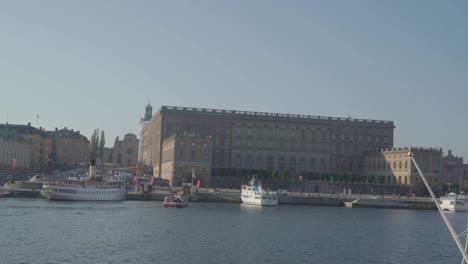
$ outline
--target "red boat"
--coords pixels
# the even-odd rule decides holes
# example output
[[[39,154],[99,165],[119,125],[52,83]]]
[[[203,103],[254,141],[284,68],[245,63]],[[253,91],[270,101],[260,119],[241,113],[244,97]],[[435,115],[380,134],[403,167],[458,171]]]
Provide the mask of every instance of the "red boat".
[[[8,197],[10,193],[7,191],[3,189],[0,189],[0,198],[3,198]]]
[[[173,194],[170,196],[166,196],[164,200],[163,205],[165,207],[170,207],[183,208],[188,206],[188,198],[185,196],[183,195]]]

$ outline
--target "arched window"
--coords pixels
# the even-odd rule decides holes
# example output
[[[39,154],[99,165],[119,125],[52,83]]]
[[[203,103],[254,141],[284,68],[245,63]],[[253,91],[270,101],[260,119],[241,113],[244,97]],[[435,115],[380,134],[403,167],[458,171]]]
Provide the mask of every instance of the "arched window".
[[[298,166],[298,170],[302,172],[303,171],[305,170],[305,159],[306,158],[302,157],[299,159]]]
[[[325,159],[321,159],[320,164],[320,169],[321,171],[325,171],[326,169],[326,163]]]
[[[256,169],[263,169],[263,157],[260,155],[258,155],[256,159]]]
[[[237,154],[235,158],[235,164],[236,168],[241,168],[241,158],[240,154]]]
[[[267,158],[267,169],[270,170],[274,169],[274,157],[271,155],[270,154]]]
[[[278,169],[280,170],[284,170],[285,168],[285,161],[284,156],[279,156],[278,159]]]
[[[398,181],[399,184],[401,184],[401,179],[402,181],[401,176],[399,176]]]
[[[253,165],[253,163],[251,155],[247,155],[246,160],[246,168],[251,169]]]
[[[407,176],[405,176],[404,180],[404,184],[407,185]]]
[[[296,170],[296,159],[293,155],[291,158],[290,156],[289,163],[289,169],[294,170]]]

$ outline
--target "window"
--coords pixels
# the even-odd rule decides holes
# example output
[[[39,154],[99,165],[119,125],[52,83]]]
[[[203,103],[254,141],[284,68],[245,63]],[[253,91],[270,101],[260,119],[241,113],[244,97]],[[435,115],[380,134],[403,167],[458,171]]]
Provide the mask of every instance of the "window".
[[[359,135],[358,137],[358,141],[361,142],[362,142],[362,138],[363,139],[362,135]]]
[[[311,170],[315,170],[316,168],[316,162],[315,158],[311,158],[310,161],[310,168]]]
[[[367,136],[367,142],[370,143],[371,141],[371,136]]]

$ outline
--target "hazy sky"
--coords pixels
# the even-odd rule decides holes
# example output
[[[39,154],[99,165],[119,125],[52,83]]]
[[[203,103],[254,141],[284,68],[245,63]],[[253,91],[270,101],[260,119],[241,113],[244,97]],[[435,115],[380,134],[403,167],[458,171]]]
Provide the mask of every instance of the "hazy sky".
[[[105,129],[108,145],[112,145],[115,138],[130,132],[137,133],[140,119],[149,100],[156,111],[162,105],[169,105],[304,114],[353,117],[395,121],[395,146],[438,146],[468,158],[468,1],[402,1],[318,1],[313,0],[301,1],[163,1],[82,1],[11,1],[0,1],[0,114],[3,122],[36,124],[36,113],[40,114],[39,125],[49,130],[66,126],[80,131],[89,137],[94,128]]]

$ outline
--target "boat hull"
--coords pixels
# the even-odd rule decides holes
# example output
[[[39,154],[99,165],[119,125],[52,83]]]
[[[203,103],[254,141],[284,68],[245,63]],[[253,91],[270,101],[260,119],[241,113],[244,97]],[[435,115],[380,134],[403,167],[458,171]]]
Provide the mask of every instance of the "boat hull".
[[[90,187],[86,188],[74,187],[63,186],[49,185],[45,185],[41,193],[43,196],[50,200],[82,201],[115,201],[124,200],[126,197],[126,193],[123,189],[117,188],[94,188]]]
[[[243,200],[242,199],[242,203],[253,205],[262,206],[276,206],[278,205],[278,201],[274,202],[270,202],[260,203],[255,201]]]
[[[50,200],[73,201],[117,201],[124,200],[126,196],[122,193],[123,194],[106,194],[88,195],[60,193],[42,192],[41,193],[41,194]]]

